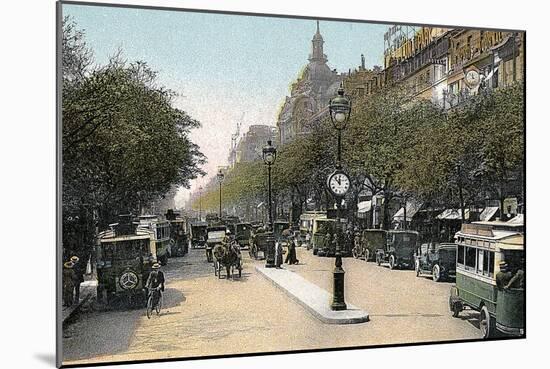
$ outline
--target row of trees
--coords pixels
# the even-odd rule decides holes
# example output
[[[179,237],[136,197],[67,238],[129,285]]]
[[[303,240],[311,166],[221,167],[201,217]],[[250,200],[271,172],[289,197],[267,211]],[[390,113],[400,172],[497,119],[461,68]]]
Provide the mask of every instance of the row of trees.
[[[119,51],[105,66],[94,65],[92,51],[86,43],[84,34],[71,19],[65,18],[63,24],[62,61],[62,190],[64,247],[72,249],[91,245],[96,226],[101,230],[119,214],[128,212],[139,213],[142,207],[163,197],[174,185],[188,187],[189,181],[202,173],[200,167],[205,160],[198,147],[188,139],[190,130],[199,127],[199,123],[183,111],[174,107],[175,93],[160,84],[154,71],[144,62],[126,62]]]
[[[347,128],[343,133],[343,161],[354,185],[345,200],[353,211],[361,192],[368,189],[371,194],[383,195],[385,208],[393,201],[418,200],[433,206],[463,209],[471,205],[482,206],[487,198],[502,201],[511,194],[523,202],[524,118],[524,102],[523,85],[518,84],[497,90],[484,90],[466,100],[462,105],[451,110],[444,110],[430,101],[415,99],[397,88],[388,88],[374,95],[353,98],[352,115]],[[280,148],[278,157],[273,169],[273,186],[276,204],[283,205],[287,209],[292,205],[303,210],[309,198],[319,207],[326,208],[333,205],[325,189],[325,181],[328,173],[334,168],[336,149],[335,131],[329,121],[324,121],[310,134],[297,136],[294,141]],[[261,161],[237,164],[227,175],[223,184],[224,206],[245,209],[266,200],[266,169]],[[218,209],[218,193],[213,188],[203,194],[202,209]],[[384,211],[384,229],[389,227],[391,213]],[[198,199],[192,205],[198,209]]]

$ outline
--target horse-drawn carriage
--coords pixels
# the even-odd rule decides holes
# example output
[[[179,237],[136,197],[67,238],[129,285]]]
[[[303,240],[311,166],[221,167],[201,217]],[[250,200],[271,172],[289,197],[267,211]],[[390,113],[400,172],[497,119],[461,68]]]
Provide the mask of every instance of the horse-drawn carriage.
[[[230,277],[234,280],[234,273],[236,269],[238,272],[238,276],[240,279],[242,272],[242,257],[240,247],[238,243],[234,241],[230,242],[223,242],[215,245],[212,251],[214,258],[213,264],[214,266],[214,273],[221,279],[222,268],[225,268],[226,272],[226,280]]]

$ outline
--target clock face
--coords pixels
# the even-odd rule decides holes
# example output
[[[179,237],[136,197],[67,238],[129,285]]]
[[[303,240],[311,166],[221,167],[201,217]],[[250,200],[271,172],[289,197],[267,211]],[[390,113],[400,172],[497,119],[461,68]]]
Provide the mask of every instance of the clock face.
[[[478,72],[474,70],[471,70],[467,72],[465,77],[466,81],[470,86],[474,86],[478,84],[480,80],[480,77]]]
[[[335,172],[329,177],[328,184],[329,190],[335,195],[340,196],[344,196],[348,191],[350,187],[350,180],[348,176],[342,172]]]

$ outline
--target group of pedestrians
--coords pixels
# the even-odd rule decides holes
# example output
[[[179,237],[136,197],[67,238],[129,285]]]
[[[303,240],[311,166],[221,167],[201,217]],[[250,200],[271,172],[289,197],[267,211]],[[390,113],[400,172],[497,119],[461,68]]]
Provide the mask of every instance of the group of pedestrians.
[[[62,279],[63,289],[63,306],[68,307],[79,303],[80,297],[80,284],[84,281],[84,277],[86,265],[82,262],[78,256],[74,255],[67,261],[63,263],[63,269]]]
[[[293,236],[291,231],[287,228],[287,229],[283,230],[281,236],[287,240],[288,250],[284,263],[291,265],[298,264],[299,262],[296,255],[296,240]],[[284,252],[283,249],[282,242],[276,242],[275,258],[275,262],[276,268],[280,268],[283,263],[283,256]]]

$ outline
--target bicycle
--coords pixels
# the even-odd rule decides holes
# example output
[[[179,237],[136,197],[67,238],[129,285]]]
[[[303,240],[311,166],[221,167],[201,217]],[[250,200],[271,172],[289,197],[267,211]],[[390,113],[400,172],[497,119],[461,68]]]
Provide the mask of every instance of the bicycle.
[[[162,304],[163,297],[162,293],[159,288],[155,288],[150,290],[148,297],[146,313],[148,319],[150,319],[154,308],[155,312],[156,310],[157,315],[160,315]],[[155,302],[154,304],[155,300],[156,298],[156,304]]]

